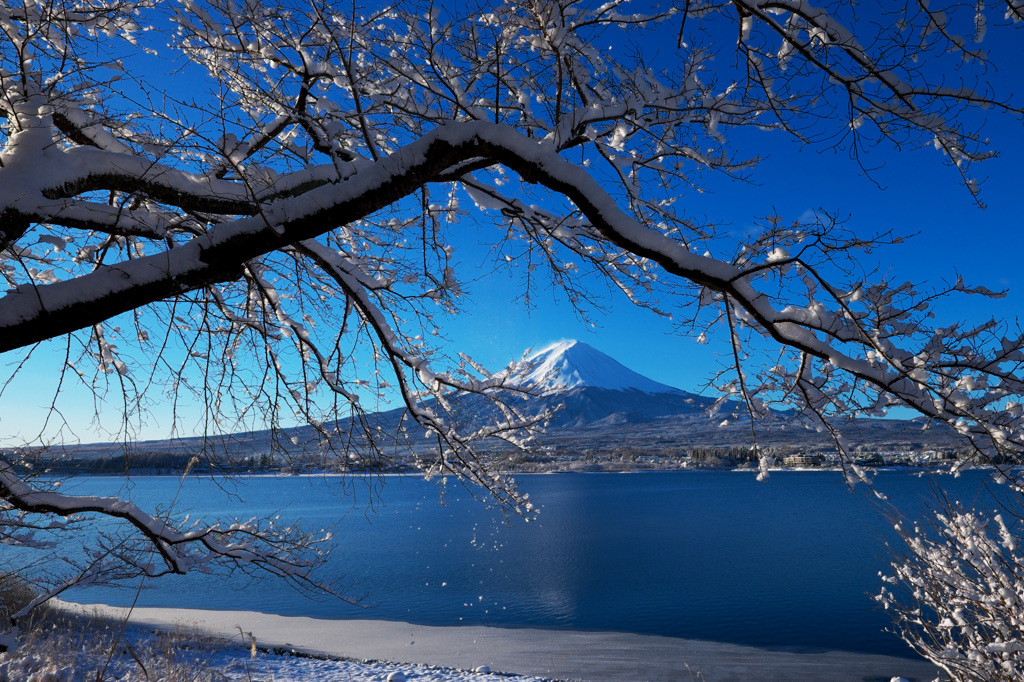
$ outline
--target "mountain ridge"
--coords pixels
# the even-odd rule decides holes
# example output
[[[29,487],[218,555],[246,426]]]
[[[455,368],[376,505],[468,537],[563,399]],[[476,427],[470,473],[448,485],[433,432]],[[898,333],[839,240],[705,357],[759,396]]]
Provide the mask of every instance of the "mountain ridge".
[[[695,394],[649,379],[582,341],[564,340],[548,346],[503,371],[508,384],[530,391],[531,395],[506,398],[520,412],[538,414],[549,410],[553,413],[537,443],[566,451],[630,449],[680,451],[695,447],[750,447],[753,426],[741,405]],[[918,422],[899,420],[859,419],[847,426],[858,444],[916,448],[949,446],[954,439],[942,429],[924,430]],[[280,452],[281,443],[274,444],[272,431],[266,430],[215,437],[139,442],[132,446],[145,451],[184,452],[202,443],[226,454]],[[362,420],[380,435],[382,447],[389,450],[409,446],[413,453],[430,451],[432,440],[412,437],[404,431],[417,432],[403,407],[367,414]],[[777,412],[776,426],[757,435],[759,443],[798,447],[829,447],[829,436],[809,430],[789,413]],[[474,394],[452,394],[445,399],[456,411],[454,418],[466,429],[504,418],[488,397]],[[358,435],[359,429],[351,417],[323,426],[336,434],[341,450],[359,451],[371,448]],[[279,433],[290,439],[298,452],[324,448],[323,434],[308,426],[284,427]],[[87,458],[112,450],[116,444],[94,444],[65,448]],[[502,451],[512,446],[481,442],[481,449]]]
[[[566,391],[576,388],[597,388],[607,390],[637,390],[647,394],[668,393],[684,393],[679,389],[653,380],[626,367],[618,361],[583,342],[572,339],[557,342],[529,356],[511,376],[514,381],[542,395]]]

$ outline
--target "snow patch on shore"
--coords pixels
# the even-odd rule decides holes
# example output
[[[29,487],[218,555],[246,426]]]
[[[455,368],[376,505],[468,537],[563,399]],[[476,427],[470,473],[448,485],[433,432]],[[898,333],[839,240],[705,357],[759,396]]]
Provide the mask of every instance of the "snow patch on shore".
[[[214,667],[232,682],[254,680],[268,679],[277,682],[307,682],[314,679],[320,682],[378,682],[385,680],[392,682],[494,682],[498,680],[505,682],[543,682],[543,678],[491,673],[485,665],[478,668],[479,672],[406,664],[310,658],[260,652],[254,660],[249,660],[246,656],[225,652],[211,661]]]
[[[0,653],[0,680],[15,682],[94,682],[99,677],[127,682],[170,682],[182,679],[209,679],[223,682],[392,682],[547,682],[543,678],[491,672],[489,667],[481,666],[472,671],[444,667],[376,661],[360,661],[305,654],[277,649],[261,650],[214,638],[175,636],[173,645],[168,645],[166,637],[141,627],[129,626],[113,644],[85,636],[80,632],[72,638],[63,633],[55,644],[61,651],[61,656],[54,656],[51,646],[41,646],[38,639],[11,652]],[[154,657],[153,651],[160,651],[162,656]]]

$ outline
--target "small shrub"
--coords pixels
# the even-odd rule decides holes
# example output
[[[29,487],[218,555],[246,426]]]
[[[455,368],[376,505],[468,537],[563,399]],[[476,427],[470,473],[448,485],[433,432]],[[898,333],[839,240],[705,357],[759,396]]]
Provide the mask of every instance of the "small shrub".
[[[10,617],[32,601],[35,596],[34,591],[28,582],[16,573],[0,572],[0,623],[9,623]]]

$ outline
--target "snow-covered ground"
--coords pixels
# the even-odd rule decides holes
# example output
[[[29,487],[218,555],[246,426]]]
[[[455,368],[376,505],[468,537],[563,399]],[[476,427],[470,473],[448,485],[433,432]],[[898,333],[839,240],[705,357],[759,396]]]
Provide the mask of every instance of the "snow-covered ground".
[[[922,660],[838,651],[781,651],[724,643],[615,632],[594,632],[474,626],[440,627],[381,620],[331,620],[240,611],[136,608],[129,621],[146,631],[176,629],[203,632],[235,643],[210,661],[224,670],[228,680],[249,682],[247,664],[253,682],[347,680],[385,682],[393,673],[401,673],[408,682],[425,680],[496,681],[534,682],[543,679],[619,682],[644,679],[653,682],[791,682],[797,680],[827,680],[831,682],[862,682],[866,679],[889,680],[897,676],[920,682],[937,678],[935,667]],[[72,613],[123,620],[126,610],[113,607],[62,603]],[[250,632],[259,650],[255,659],[249,659],[243,645]],[[269,655],[278,650],[295,650],[313,658]],[[496,672],[486,674],[472,671],[485,666]],[[405,661],[393,664],[378,661]]]
[[[486,666],[474,671],[417,665],[380,662],[365,662],[320,658],[299,657],[258,652],[255,658],[251,659],[237,651],[224,651],[210,661],[210,667],[219,671],[229,680],[272,680],[276,682],[374,682],[485,682],[541,682],[542,678],[504,674],[491,673]]]
[[[0,653],[0,682],[90,682],[116,680],[120,682],[178,682],[185,680],[220,682],[497,682],[544,682],[543,678],[491,672],[487,666],[479,666],[472,671],[447,667],[374,661],[362,661],[290,651],[254,647],[244,632],[226,640],[186,628],[169,633],[137,625],[120,628],[118,623],[106,621],[99,625],[76,621],[74,625],[35,633],[15,651]]]

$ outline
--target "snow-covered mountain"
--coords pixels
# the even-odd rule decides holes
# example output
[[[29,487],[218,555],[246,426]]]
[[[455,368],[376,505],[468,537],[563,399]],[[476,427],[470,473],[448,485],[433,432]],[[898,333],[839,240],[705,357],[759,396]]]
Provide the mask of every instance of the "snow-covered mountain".
[[[556,409],[543,442],[571,452],[592,451],[688,448],[696,446],[730,447],[750,445],[750,424],[739,405],[728,402],[711,409],[716,399],[690,393],[649,379],[585,343],[577,341],[559,341],[505,370],[512,383],[530,390],[530,397],[506,397],[525,413],[538,414],[550,409]],[[908,421],[859,419],[854,438],[863,444],[883,443],[904,449],[946,446],[953,442],[953,435],[937,428],[924,433],[918,423]],[[450,395],[447,400],[454,410],[448,416],[465,427],[490,423],[504,418],[487,397],[473,394]],[[269,431],[226,436],[217,447],[234,456],[271,451]],[[828,436],[804,429],[797,423],[764,435],[762,443],[794,446],[828,444]],[[398,434],[402,424],[409,425],[405,409],[398,408],[366,416],[367,423],[387,439],[405,442]],[[152,453],[179,453],[208,444],[206,440],[179,439],[136,444],[137,450]],[[307,425],[286,430],[298,448],[317,449],[320,435]],[[113,444],[95,444],[76,448],[74,454],[87,459],[100,456],[117,447]],[[336,423],[339,433],[359,432],[345,419]],[[430,440],[413,440],[413,447],[430,447]],[[788,420],[779,412],[780,426]]]
[[[579,388],[592,388],[617,391],[634,390],[649,394],[670,393],[683,393],[677,389],[652,380],[629,369],[617,361],[587,344],[576,340],[568,340],[556,343],[530,356],[512,375],[514,382],[541,395],[562,393]]]
[[[511,384],[530,390],[531,397],[522,401],[523,410],[534,412],[559,408],[550,426],[557,429],[648,422],[673,416],[702,414],[714,401],[655,381],[629,369],[611,357],[580,341],[566,340],[547,347],[507,370]],[[489,409],[487,400],[478,396],[466,396],[459,402],[459,410],[473,419],[485,419]]]

